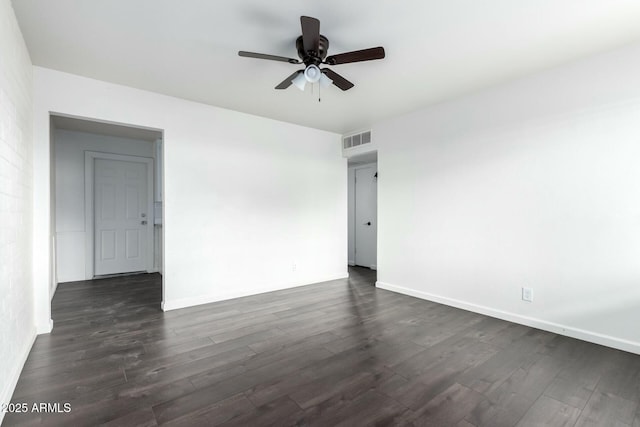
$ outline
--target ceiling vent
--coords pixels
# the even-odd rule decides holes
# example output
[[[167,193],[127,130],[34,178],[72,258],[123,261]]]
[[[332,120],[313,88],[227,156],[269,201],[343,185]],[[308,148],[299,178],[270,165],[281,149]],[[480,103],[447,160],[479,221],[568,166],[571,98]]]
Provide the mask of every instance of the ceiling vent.
[[[371,131],[367,131],[365,132],[349,136],[343,138],[343,149],[354,148],[361,145],[368,144],[371,142]]]

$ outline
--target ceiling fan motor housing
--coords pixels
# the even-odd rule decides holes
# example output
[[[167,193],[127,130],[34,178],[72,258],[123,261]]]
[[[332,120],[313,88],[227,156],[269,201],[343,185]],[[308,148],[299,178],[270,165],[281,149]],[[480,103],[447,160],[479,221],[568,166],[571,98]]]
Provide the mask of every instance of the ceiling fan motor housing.
[[[320,23],[318,19],[307,16],[300,16],[302,35],[296,38],[296,49],[300,60],[277,55],[273,55],[243,51],[238,52],[238,56],[299,64],[304,63],[306,69],[296,71],[282,81],[275,89],[286,89],[293,84],[304,91],[305,82],[318,83],[324,86],[332,84],[344,91],[351,89],[355,85],[329,68],[319,68],[323,63],[329,66],[381,59],[385,57],[384,48],[380,46],[372,48],[358,50],[327,56],[329,41],[326,37],[320,34]]]
[[[313,65],[319,66],[323,62],[326,57],[328,51],[329,45],[329,41],[324,35],[319,35],[318,52],[310,51],[305,51],[303,43],[303,37],[299,36],[296,41],[296,47],[298,55],[303,62],[306,66]]]

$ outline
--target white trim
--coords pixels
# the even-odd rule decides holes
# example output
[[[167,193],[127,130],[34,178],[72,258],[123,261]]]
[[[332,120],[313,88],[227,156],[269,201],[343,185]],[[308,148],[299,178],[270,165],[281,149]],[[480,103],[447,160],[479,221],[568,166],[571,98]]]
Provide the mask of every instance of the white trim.
[[[147,165],[147,209],[148,215],[147,250],[146,271],[153,270],[154,244],[153,222],[151,218],[153,211],[154,185],[154,162],[152,158],[128,155],[123,155],[90,151],[85,151],[85,280],[90,280],[94,278],[94,167],[95,159],[99,159],[116,160],[143,163]]]
[[[36,331],[34,327],[31,332],[30,337],[26,342],[27,344],[19,355],[18,363],[14,366],[12,371],[8,378],[8,381],[3,381],[4,385],[0,397],[0,404],[6,404],[10,402],[14,392],[20,376],[36,338]],[[5,411],[0,411],[0,424],[1,426],[5,413]]]
[[[353,260],[348,260],[348,265],[351,266],[355,266],[355,261]]]
[[[38,335],[43,334],[47,334],[51,332],[53,328],[54,323],[52,319],[47,320],[45,323],[40,325],[36,325],[36,332]]]
[[[353,170],[360,169],[375,166],[377,170],[378,161],[375,162],[371,162],[362,164],[356,164],[348,166],[350,168],[355,169]]]
[[[375,265],[370,265],[369,269],[370,268],[372,270],[377,270],[377,265],[373,264]]]
[[[378,172],[378,161],[364,164],[359,164],[348,167],[353,169],[353,178],[354,182],[353,189],[353,202],[354,206],[353,225],[353,231],[354,239],[353,243],[354,249],[354,257],[357,258],[357,230],[358,228],[356,223],[357,219],[357,202],[356,204],[357,196],[357,188],[356,173],[358,169],[364,169],[372,167],[375,169],[376,173]],[[376,261],[377,263],[378,253],[377,243],[378,239],[378,206],[377,183],[376,184],[376,219],[375,223],[376,231],[376,239],[375,243],[376,247]],[[354,260],[353,266],[357,265]],[[375,266],[372,267],[372,269],[376,270]]]
[[[515,323],[590,342],[637,354],[640,354],[640,342],[636,342],[560,324],[492,308],[412,289],[377,281],[376,287],[387,290],[434,302],[489,316]]]
[[[155,161],[155,181],[154,202],[163,202],[163,175],[162,177],[163,169],[163,141],[161,137],[154,142]]]
[[[335,280],[344,279],[349,277],[349,272],[344,272],[314,279],[311,282],[297,283],[290,285],[273,285],[260,288],[255,290],[245,291],[237,291],[213,295],[206,295],[169,301],[166,300],[162,302],[161,307],[163,311],[167,311],[190,307],[205,304],[242,297],[256,295],[264,293],[287,289]]]
[[[54,282],[54,286],[51,292],[50,299],[50,301],[52,301],[54,297],[57,290],[58,285],[58,281],[57,280]]]
[[[55,295],[59,282],[57,276],[57,251],[56,249],[57,245],[57,241],[56,239],[57,233],[53,232],[55,233],[51,236],[52,245],[51,243],[51,268],[52,272],[50,280],[50,302],[52,301]],[[53,223],[51,230],[54,231],[55,229],[55,223]],[[55,212],[55,208],[52,207],[52,212]]]

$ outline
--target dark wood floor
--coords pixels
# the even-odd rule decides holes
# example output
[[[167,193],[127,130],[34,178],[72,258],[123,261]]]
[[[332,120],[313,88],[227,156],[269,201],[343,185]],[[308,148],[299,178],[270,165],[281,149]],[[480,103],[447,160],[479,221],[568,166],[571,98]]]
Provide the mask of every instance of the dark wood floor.
[[[145,275],[60,285],[53,302],[54,331],[49,335],[38,336],[13,396],[13,402],[70,402],[70,414],[6,414],[4,425],[38,425],[91,426],[104,423],[115,426],[196,425],[277,426],[300,425],[334,426],[397,425],[467,426],[640,426],[640,356],[634,355],[374,288],[374,272],[354,267],[351,278],[164,313],[159,310],[161,292],[159,275]]]

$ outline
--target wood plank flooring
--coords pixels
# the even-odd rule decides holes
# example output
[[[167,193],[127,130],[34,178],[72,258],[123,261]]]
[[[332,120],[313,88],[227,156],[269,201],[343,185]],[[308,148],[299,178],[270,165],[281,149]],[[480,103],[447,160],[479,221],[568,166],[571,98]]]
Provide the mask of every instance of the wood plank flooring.
[[[71,403],[71,413],[7,413],[3,425],[108,426],[268,426],[370,426],[617,426],[640,427],[640,356],[627,353],[374,288],[375,272],[353,267],[350,280],[339,280],[164,313],[160,311],[161,288],[159,275],[142,275],[60,285],[53,302],[54,331],[37,338],[14,394],[13,403]]]

